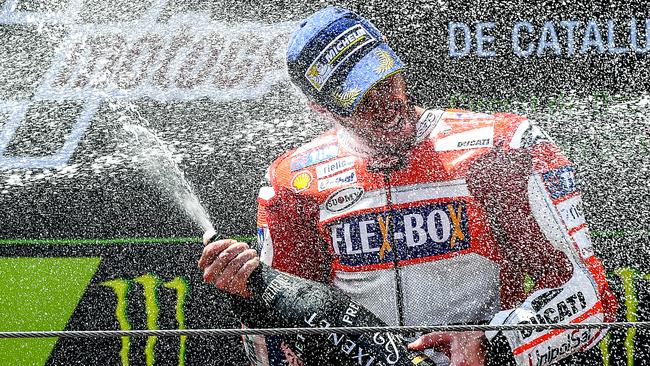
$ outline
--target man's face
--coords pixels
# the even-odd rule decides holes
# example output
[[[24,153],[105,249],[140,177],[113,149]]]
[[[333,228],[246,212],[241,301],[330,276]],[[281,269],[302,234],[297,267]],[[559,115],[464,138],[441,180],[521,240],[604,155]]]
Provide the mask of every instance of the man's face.
[[[356,133],[371,148],[381,154],[403,154],[414,143],[416,117],[414,107],[409,103],[406,88],[405,80],[402,74],[398,73],[388,77],[374,85],[366,94],[352,116],[346,118],[338,117],[339,123]]]

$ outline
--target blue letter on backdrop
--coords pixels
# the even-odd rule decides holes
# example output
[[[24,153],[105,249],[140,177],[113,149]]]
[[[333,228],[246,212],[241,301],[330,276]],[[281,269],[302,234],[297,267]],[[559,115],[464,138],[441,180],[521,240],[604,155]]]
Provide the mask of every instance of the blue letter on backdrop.
[[[453,22],[448,24],[449,50],[449,55],[452,57],[460,57],[468,55],[470,51],[471,47],[471,34],[469,27],[464,23],[455,23]],[[456,30],[462,30],[464,34],[463,41],[464,39],[464,44],[462,49],[463,50],[459,51],[456,43]]]
[[[512,40],[513,50],[516,55],[522,57],[527,57],[531,55],[533,51],[534,47],[532,43],[529,43],[528,47],[523,51],[519,43],[520,39],[519,33],[523,27],[530,33],[534,32],[533,31],[533,25],[529,22],[517,22],[513,28],[512,35]]]
[[[493,22],[486,22],[484,23],[477,23],[476,26],[477,56],[482,57],[492,57],[496,56],[496,52],[492,50],[487,51],[483,48],[487,43],[491,43],[495,40],[495,36],[485,35],[483,30],[492,29],[496,26]]]
[[[561,56],[561,49],[559,43],[557,34],[553,22],[545,22],[541,32],[541,36],[539,42],[537,50],[537,55],[540,56],[544,55],[546,48],[552,48],[557,56]]]

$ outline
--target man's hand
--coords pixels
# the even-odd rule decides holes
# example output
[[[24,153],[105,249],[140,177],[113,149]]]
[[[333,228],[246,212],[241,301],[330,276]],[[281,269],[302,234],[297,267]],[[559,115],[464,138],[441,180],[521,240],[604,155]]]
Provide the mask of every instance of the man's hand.
[[[485,339],[484,333],[476,331],[474,332],[433,332],[424,335],[408,345],[409,349],[418,351],[430,348],[435,348],[436,350],[447,354],[451,361],[451,366],[483,366],[485,363],[485,351],[483,343]]]
[[[257,268],[260,262],[257,252],[249,247],[248,244],[229,239],[220,240],[209,243],[208,242],[214,235],[215,231],[207,231],[203,236],[204,249],[198,263],[199,268],[203,271],[203,280],[214,285],[218,288],[229,293],[247,297],[252,296],[246,285],[247,281],[253,270]]]

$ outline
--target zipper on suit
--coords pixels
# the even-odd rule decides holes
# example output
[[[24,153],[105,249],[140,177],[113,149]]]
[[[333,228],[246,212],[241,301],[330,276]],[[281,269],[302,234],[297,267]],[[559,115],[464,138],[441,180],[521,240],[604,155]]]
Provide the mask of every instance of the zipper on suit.
[[[388,215],[386,217],[386,236],[389,243],[391,243],[391,248],[393,256],[393,265],[395,284],[395,292],[398,326],[404,326],[404,303],[400,269],[399,262],[400,255],[397,243],[394,239],[394,228],[395,212],[392,204],[390,175],[390,171],[384,171],[384,183],[386,191],[386,195],[388,211]]]

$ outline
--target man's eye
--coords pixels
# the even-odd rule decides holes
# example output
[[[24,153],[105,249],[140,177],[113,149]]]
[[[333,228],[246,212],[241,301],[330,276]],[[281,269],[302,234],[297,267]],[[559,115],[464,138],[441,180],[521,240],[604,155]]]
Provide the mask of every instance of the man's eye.
[[[377,107],[379,103],[374,100],[368,100],[361,106],[360,110],[366,113],[370,112],[377,108]]]

